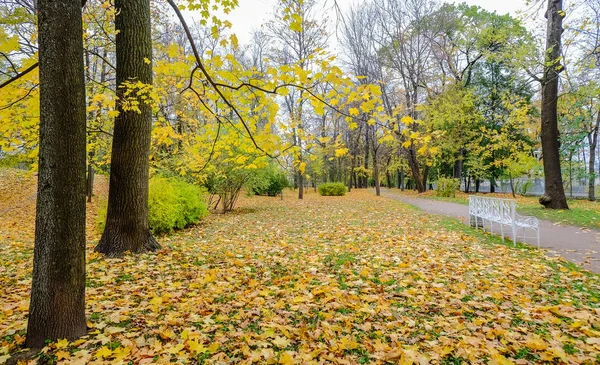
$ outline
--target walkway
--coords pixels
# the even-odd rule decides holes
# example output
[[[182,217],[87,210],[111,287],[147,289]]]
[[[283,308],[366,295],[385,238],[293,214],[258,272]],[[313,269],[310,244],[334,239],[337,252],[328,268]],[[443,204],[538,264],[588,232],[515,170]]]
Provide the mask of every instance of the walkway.
[[[572,226],[564,225],[544,220],[540,220],[540,246],[549,250],[549,254],[561,256],[567,260],[578,264],[584,268],[596,273],[600,273],[600,231]],[[467,225],[468,220],[468,206],[455,203],[434,200],[423,198],[417,198],[405,196],[386,189],[382,189],[382,196],[402,201],[406,203],[417,207],[428,213],[436,214],[459,218]],[[536,238],[526,238],[523,242],[535,245],[538,243]],[[500,235],[500,229],[495,227],[494,232]]]

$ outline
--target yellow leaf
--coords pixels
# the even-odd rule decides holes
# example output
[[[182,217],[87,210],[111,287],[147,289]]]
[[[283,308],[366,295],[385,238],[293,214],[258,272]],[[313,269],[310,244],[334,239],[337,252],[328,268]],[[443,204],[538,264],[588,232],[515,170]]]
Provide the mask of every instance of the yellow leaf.
[[[58,349],[62,349],[67,347],[69,343],[70,342],[66,339],[62,339],[58,341],[57,340],[56,347]]]
[[[291,355],[289,352],[284,352],[281,356],[279,360],[279,364],[287,365],[291,365],[295,364]]]
[[[219,343],[215,342],[210,345],[209,344],[208,351],[210,353],[214,353],[218,350],[220,346]]]
[[[118,348],[114,350],[113,354],[116,361],[120,361],[125,359],[125,357],[127,357],[131,351],[132,350],[128,347],[122,348],[124,347],[119,346]]]
[[[102,346],[96,353],[96,357],[101,358],[107,358],[111,356],[112,356],[112,351],[106,346]]]
[[[59,350],[61,351],[57,351],[55,354],[58,360],[68,359],[70,357],[70,353],[65,351]]]
[[[284,337],[278,336],[272,341],[273,343],[273,344],[280,348],[284,348],[288,346],[289,346],[290,342],[289,339],[288,339]]]

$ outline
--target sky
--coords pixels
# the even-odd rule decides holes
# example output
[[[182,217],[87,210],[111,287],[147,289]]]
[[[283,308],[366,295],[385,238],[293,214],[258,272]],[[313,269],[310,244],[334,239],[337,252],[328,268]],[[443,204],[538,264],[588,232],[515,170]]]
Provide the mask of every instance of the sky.
[[[239,6],[227,18],[233,23],[233,29],[241,43],[245,44],[249,42],[252,29],[258,28],[272,17],[274,5],[277,0],[239,0]],[[477,5],[489,11],[495,11],[500,14],[510,13],[511,15],[516,16],[518,10],[526,10],[525,0],[462,0],[458,2],[465,2],[472,5]],[[344,10],[350,8],[352,4],[361,3],[363,0],[337,0],[338,5]],[[325,5],[322,7],[326,10],[331,8],[333,4],[333,0],[318,0]],[[335,15],[332,12],[330,18],[335,19]]]

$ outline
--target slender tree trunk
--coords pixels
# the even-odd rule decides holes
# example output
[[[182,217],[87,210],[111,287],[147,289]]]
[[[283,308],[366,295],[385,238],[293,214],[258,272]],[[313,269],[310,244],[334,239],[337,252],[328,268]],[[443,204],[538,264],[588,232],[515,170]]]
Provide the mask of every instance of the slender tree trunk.
[[[118,32],[116,36],[116,78],[119,114],[115,119],[112,152],[107,218],[104,232],[96,250],[109,256],[119,256],[128,251],[136,253],[158,250],[160,246],[150,232],[148,221],[149,158],[152,122],[151,107],[147,102],[148,94],[137,88],[126,87],[125,83],[138,81],[152,86],[152,45],[149,0],[115,0],[116,16],[115,25]],[[125,91],[132,91],[130,98],[138,94],[139,112],[125,107]]]
[[[429,166],[426,165],[424,169],[423,170],[423,174],[422,179],[423,179],[422,183],[425,191],[427,190],[427,183],[429,170]]]
[[[38,5],[40,100],[40,131],[38,188],[32,286],[26,340],[26,347],[38,349],[46,345],[45,341],[65,338],[72,340],[86,334],[85,301],[85,228],[86,206],[85,200],[86,184],[86,115],[81,0],[40,0]]]
[[[540,204],[552,209],[568,209],[561,172],[559,148],[559,135],[557,117],[557,109],[559,74],[562,68],[560,63],[561,47],[562,21],[564,14],[562,6],[562,0],[548,0],[548,5],[546,13],[547,23],[547,38],[544,65],[544,75],[542,81],[541,133],[541,137],[545,182],[545,194],[540,199]]]
[[[378,166],[377,159],[377,154],[374,150],[373,153],[373,171],[374,183],[376,192],[376,196],[380,196],[381,194],[380,183]]]
[[[465,178],[465,188],[464,192],[467,193],[469,193],[470,189],[471,177],[469,174],[469,176]]]
[[[514,184],[514,179],[512,175],[509,175],[509,180],[512,196],[514,198],[516,198]]]
[[[598,133],[600,126],[600,112],[598,112],[595,126],[591,133],[588,137],[589,147],[589,157],[588,164],[589,168],[588,191],[588,199],[591,201],[595,201],[595,185],[596,175],[595,171],[596,149],[598,137]]]
[[[403,166],[400,170],[400,187],[401,191],[404,191],[405,189],[405,179],[404,170]]]
[[[459,155],[456,161],[455,162],[453,170],[453,177],[459,179],[463,178],[462,177],[463,162],[464,156],[464,149],[460,147],[459,151]]]
[[[87,201],[90,202],[92,201],[93,191],[94,182],[95,176],[95,171],[93,166],[91,162],[89,164],[88,162],[87,175],[87,184],[86,189]],[[94,153],[90,152],[90,160],[93,158],[93,154]]]
[[[304,183],[303,174],[299,171],[297,172],[298,186],[298,191],[299,189],[298,195],[298,199],[303,199],[304,195]]]
[[[479,193],[480,185],[481,181],[480,183],[480,179],[476,179],[475,182],[475,193]]]

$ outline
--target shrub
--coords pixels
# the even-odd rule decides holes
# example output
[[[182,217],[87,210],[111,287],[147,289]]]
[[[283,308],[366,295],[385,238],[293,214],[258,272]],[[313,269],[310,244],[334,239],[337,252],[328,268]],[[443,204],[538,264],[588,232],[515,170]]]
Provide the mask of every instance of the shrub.
[[[318,188],[320,195],[325,196],[344,196],[347,190],[346,184],[339,182],[336,183],[329,183],[319,184]]]
[[[275,169],[269,168],[264,173],[261,177],[262,182],[256,184],[252,188],[253,193],[256,195],[261,195],[276,196],[282,192],[284,188],[290,187],[286,174],[282,172]]]
[[[440,177],[437,184],[436,191],[436,196],[443,197],[455,197],[455,193],[460,187],[460,180],[455,178]]]
[[[208,214],[207,205],[204,200],[206,190],[200,187],[175,178],[154,177],[150,179],[148,204],[149,212],[149,224],[150,228],[154,234],[169,233],[177,229],[182,229],[197,222]],[[103,231],[106,217],[106,208],[100,208],[98,217],[100,230]]]

